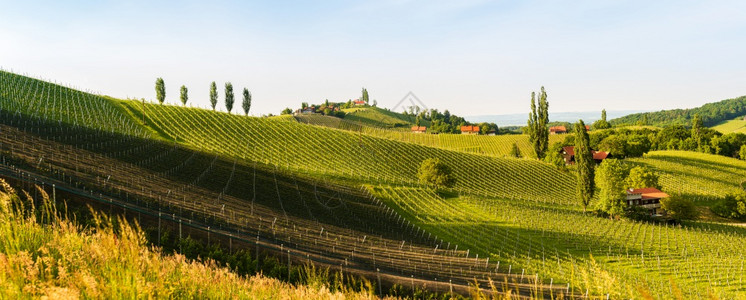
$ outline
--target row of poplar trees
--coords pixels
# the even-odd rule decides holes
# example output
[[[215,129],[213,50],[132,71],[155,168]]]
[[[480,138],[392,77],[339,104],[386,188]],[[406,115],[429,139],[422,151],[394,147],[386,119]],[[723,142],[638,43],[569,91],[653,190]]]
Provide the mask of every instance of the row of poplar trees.
[[[234,105],[235,101],[232,82],[225,82],[225,103],[227,111],[230,113]],[[165,100],[166,93],[164,80],[161,78],[157,78],[155,83],[156,97],[159,103],[162,104]],[[248,115],[251,105],[252,96],[250,92],[247,88],[243,88],[243,101],[242,105],[245,115]],[[214,80],[210,86],[210,105],[214,111],[218,101],[218,94],[216,82]],[[183,105],[186,105],[188,98],[188,89],[186,86],[182,85],[180,89],[180,99]]]
[[[589,134],[583,121],[579,120],[574,126],[575,138],[575,148],[574,148],[577,177],[576,194],[585,212],[594,194],[594,170],[595,164],[590,146]],[[548,108],[547,94],[543,85],[538,95],[534,92],[531,93],[531,110],[527,125],[530,142],[538,158],[543,160],[549,147]]]

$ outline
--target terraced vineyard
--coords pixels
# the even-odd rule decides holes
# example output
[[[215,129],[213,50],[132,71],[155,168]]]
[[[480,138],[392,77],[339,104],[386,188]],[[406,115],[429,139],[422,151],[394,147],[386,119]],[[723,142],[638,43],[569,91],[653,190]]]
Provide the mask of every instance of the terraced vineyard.
[[[0,78],[0,174],[54,185],[105,203],[115,203],[132,214],[148,214],[171,222],[173,235],[197,233],[218,239],[226,246],[245,245],[275,254],[290,265],[312,261],[321,265],[395,283],[418,283],[442,291],[476,281],[485,289],[492,279],[525,296],[556,298],[559,294],[613,299],[638,298],[647,293],[658,299],[675,299],[677,289],[687,298],[719,297],[728,299],[744,297],[746,229],[723,225],[701,224],[679,227],[605,219],[583,214],[574,202],[574,177],[536,160],[499,158],[498,152],[475,154],[467,146],[494,149],[513,146],[494,137],[444,135],[428,145],[433,135],[384,136],[393,132],[347,121],[312,127],[289,116],[274,118],[253,118],[199,109],[110,99],[90,95],[3,71]],[[731,187],[731,178],[745,175],[742,162],[693,153],[655,152],[629,162],[650,165],[663,171],[664,190],[689,187],[689,193],[713,196]],[[415,174],[421,160],[438,157],[455,170],[457,186],[438,194],[418,184]],[[359,130],[338,130],[343,123],[351,128],[357,124]],[[78,108],[70,115],[65,114],[67,107]]]
[[[695,199],[708,200],[721,197],[729,192],[736,192],[741,190],[739,184],[746,179],[746,161],[715,155],[685,151],[655,151],[647,154],[642,158],[627,159],[631,163],[649,166],[659,171],[661,183],[665,191],[688,195]]]
[[[256,161],[308,176],[340,180],[346,182],[371,182],[398,185],[417,185],[416,171],[422,160],[429,158],[439,158],[450,163],[459,179],[455,189],[486,196],[522,199],[552,203],[570,203],[572,196],[572,175],[559,172],[549,165],[532,160],[512,159],[499,159],[428,147],[339,130],[332,130],[290,122],[225,114],[206,110],[123,101],[122,104],[136,111],[143,107],[148,124],[165,133],[169,139],[175,140],[194,149],[215,153],[234,159]],[[526,176],[514,176],[522,173]]]
[[[744,255],[746,244],[746,230],[738,228],[682,228],[600,218],[562,207],[537,204],[528,202],[453,195],[442,197],[427,190],[406,187],[396,188],[376,186],[370,188],[376,196],[426,230],[448,239],[467,241],[463,245],[481,257],[489,256],[490,260],[497,261],[502,272],[552,279],[555,284],[570,284],[574,289],[574,294],[608,294],[611,299],[625,299],[639,297],[637,289],[644,286],[655,299],[671,298],[672,282],[684,291],[683,296],[689,299],[703,298],[711,294],[724,298],[732,298],[742,294],[744,275]]]
[[[422,134],[412,133],[408,130],[395,130],[373,126],[360,122],[352,122],[346,119],[317,115],[304,115],[295,117],[302,123],[363,133],[372,136],[391,140],[400,141],[437,148],[457,151],[466,153],[479,154],[497,157],[508,157],[514,144],[518,145],[521,155],[527,157],[536,157],[527,135],[500,135],[494,136],[450,134]],[[550,144],[563,141],[566,135],[549,135]]]

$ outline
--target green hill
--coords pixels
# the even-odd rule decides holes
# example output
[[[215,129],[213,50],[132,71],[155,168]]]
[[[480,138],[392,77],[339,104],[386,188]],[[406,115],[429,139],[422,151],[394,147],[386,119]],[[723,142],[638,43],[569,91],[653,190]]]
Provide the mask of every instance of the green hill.
[[[378,128],[399,128],[407,130],[415,124],[415,116],[406,116],[400,113],[393,112],[376,107],[362,107],[360,108],[352,108],[344,110],[345,114],[344,119],[347,120]],[[420,126],[429,126],[429,121],[423,121]]]
[[[723,100],[718,102],[708,103],[696,108],[688,109],[681,109],[665,110],[656,112],[638,113],[610,120],[611,125],[634,125],[640,122],[648,122],[644,125],[664,126],[671,125],[691,125],[691,121],[694,116],[698,114],[701,118],[705,126],[713,126],[724,121],[730,120],[738,116],[746,115],[746,96],[742,96],[737,98]]]
[[[497,157],[509,157],[513,144],[518,145],[522,157],[536,157],[527,135],[497,135],[493,136],[481,135],[469,135],[442,133],[438,134],[430,134],[412,133],[409,128],[393,129],[377,127],[361,122],[355,122],[340,118],[318,115],[302,115],[294,117],[301,123],[362,133],[371,136],[449,150],[475,154],[479,154]],[[549,135],[549,144],[563,141],[567,135]]]
[[[735,298],[744,297],[742,262],[746,250],[746,229],[732,226],[694,222],[678,226],[602,218],[581,211],[575,200],[575,176],[536,160],[502,158],[470,148],[497,149],[504,143],[495,137],[444,135],[435,139],[411,134],[385,138],[393,131],[366,132],[376,122],[324,120],[326,126],[313,126],[293,118],[256,118],[192,108],[111,99],[95,96],[69,97],[72,93],[55,85],[8,73],[0,73],[0,91],[11,91],[0,94],[0,170],[14,176],[53,183],[108,206],[116,204],[129,208],[128,216],[144,214],[169,222],[171,241],[186,226],[191,233],[198,232],[233,247],[240,243],[272,252],[293,261],[311,261],[336,268],[334,272],[356,272],[373,279],[380,276],[402,285],[414,280],[443,291],[450,287],[446,282],[464,285],[475,281],[486,289],[493,280],[504,290],[513,289],[528,297],[565,298],[559,293],[613,299],[649,297],[672,300],[674,287],[682,292],[682,298]],[[731,178],[743,176],[741,165],[725,158],[673,152],[655,152],[629,163],[649,164],[666,173],[663,177],[664,190],[690,187],[690,195],[717,195],[730,187]],[[415,176],[421,160],[437,157],[453,169],[457,179],[456,187],[436,192],[420,184]],[[67,107],[86,110],[77,117],[64,119]],[[342,123],[359,125],[359,130],[339,130]],[[156,235],[150,223],[148,233],[162,239],[160,224]],[[698,170],[706,173],[697,179]]]
[[[746,133],[746,121],[743,117],[739,117],[731,120],[724,121],[711,127],[711,128],[724,134],[733,133]]]

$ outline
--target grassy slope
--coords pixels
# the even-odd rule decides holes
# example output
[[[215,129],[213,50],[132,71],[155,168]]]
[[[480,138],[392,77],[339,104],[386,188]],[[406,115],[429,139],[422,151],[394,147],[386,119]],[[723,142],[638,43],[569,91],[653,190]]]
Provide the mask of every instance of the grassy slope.
[[[450,134],[420,134],[412,133],[407,130],[388,129],[374,126],[369,123],[357,122],[319,115],[305,115],[296,117],[301,123],[364,133],[371,136],[421,145],[425,146],[476,154],[480,154],[497,157],[505,157],[509,156],[513,144],[517,144],[523,157],[536,157],[527,135],[499,135],[495,136]],[[563,140],[567,135],[549,135],[550,145]]]
[[[358,108],[352,108],[343,110],[346,114],[344,119],[349,121],[358,122],[362,124],[378,128],[396,128],[409,129],[409,127],[414,125],[414,117],[406,116],[402,114],[388,111],[377,107],[362,107]],[[430,126],[429,121],[423,121],[422,126]]]
[[[451,166],[459,179],[455,188],[483,195],[566,203],[572,199],[572,175],[560,172],[546,164],[531,160],[503,159],[433,148],[339,130],[335,130],[275,119],[247,117],[198,109],[165,105],[145,104],[145,114],[151,121],[148,125],[167,134],[188,146],[243,160],[256,161],[272,164],[298,172],[355,183],[370,182],[393,184],[413,184],[417,183],[416,172],[422,160],[433,157],[440,158]],[[142,104],[124,101],[134,110],[142,110]]]
[[[225,268],[220,268],[209,262],[188,261],[181,255],[168,256],[155,249],[146,246],[143,232],[121,220],[116,228],[104,219],[96,229],[83,228],[66,219],[57,218],[47,225],[38,224],[35,217],[29,217],[28,212],[12,209],[22,202],[5,182],[0,179],[0,237],[0,294],[0,298],[17,299],[49,298],[54,299],[95,298],[188,298],[222,299],[233,298],[258,299],[325,299],[336,298],[369,299],[369,293],[333,292],[323,285],[309,286],[294,286],[258,275],[248,278],[239,276]]]
[[[627,159],[628,162],[653,167],[660,175],[660,181],[665,192],[672,193],[679,193],[694,200],[701,208],[703,219],[722,222],[730,222],[716,216],[708,209],[728,192],[736,192],[741,190],[740,183],[746,180],[746,161],[717,155],[685,151],[655,151],[647,154],[642,158]]]
[[[592,263],[586,257],[591,251],[601,264],[602,273],[629,282],[644,276],[655,283],[668,282],[665,274],[649,260],[635,260],[652,255],[663,258],[662,267],[677,270],[677,283],[689,288],[697,286],[697,292],[704,290],[709,277],[721,283],[716,288],[732,290],[734,286],[724,287],[723,282],[734,283],[740,270],[732,268],[738,261],[744,247],[743,232],[709,233],[628,222],[617,222],[581,215],[572,205],[572,176],[532,161],[500,159],[449,151],[341,131],[270,119],[249,118],[206,111],[149,104],[144,108],[154,127],[192,147],[201,148],[227,156],[268,162],[296,171],[327,178],[331,177],[355,183],[368,182],[380,188],[374,192],[390,205],[408,214],[412,220],[478,252],[491,254],[517,266],[531,266],[531,270],[547,270],[542,275],[559,274],[557,279],[571,280],[584,272],[590,276],[599,275],[596,269],[581,267]],[[421,159],[435,156],[453,164],[459,177],[461,196],[449,198],[450,204],[416,187],[406,187],[412,184],[416,167]],[[552,273],[548,266],[537,266],[539,259],[553,260],[552,251],[565,268]],[[526,201],[497,200],[493,198],[515,198],[561,204],[556,205]],[[702,250],[693,255],[682,251],[682,247]],[[687,273],[696,272],[697,284],[686,278]],[[665,286],[655,289],[662,293],[667,290]],[[595,291],[604,292],[604,288],[594,287]],[[718,257],[711,257],[706,253],[716,253]],[[496,235],[503,240],[491,240]],[[729,247],[719,250],[723,244]],[[618,286],[613,292],[620,293]]]
[[[746,121],[741,117],[731,120],[725,121],[717,125],[712,127],[712,129],[716,130],[724,134],[733,133],[746,133]]]

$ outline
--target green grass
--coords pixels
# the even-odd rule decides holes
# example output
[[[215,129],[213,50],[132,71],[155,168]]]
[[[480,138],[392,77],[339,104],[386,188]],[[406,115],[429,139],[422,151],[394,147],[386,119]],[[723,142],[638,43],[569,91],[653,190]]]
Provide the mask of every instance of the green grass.
[[[746,133],[746,120],[742,117],[731,120],[725,121],[712,127],[711,128],[724,134],[733,133]]]

